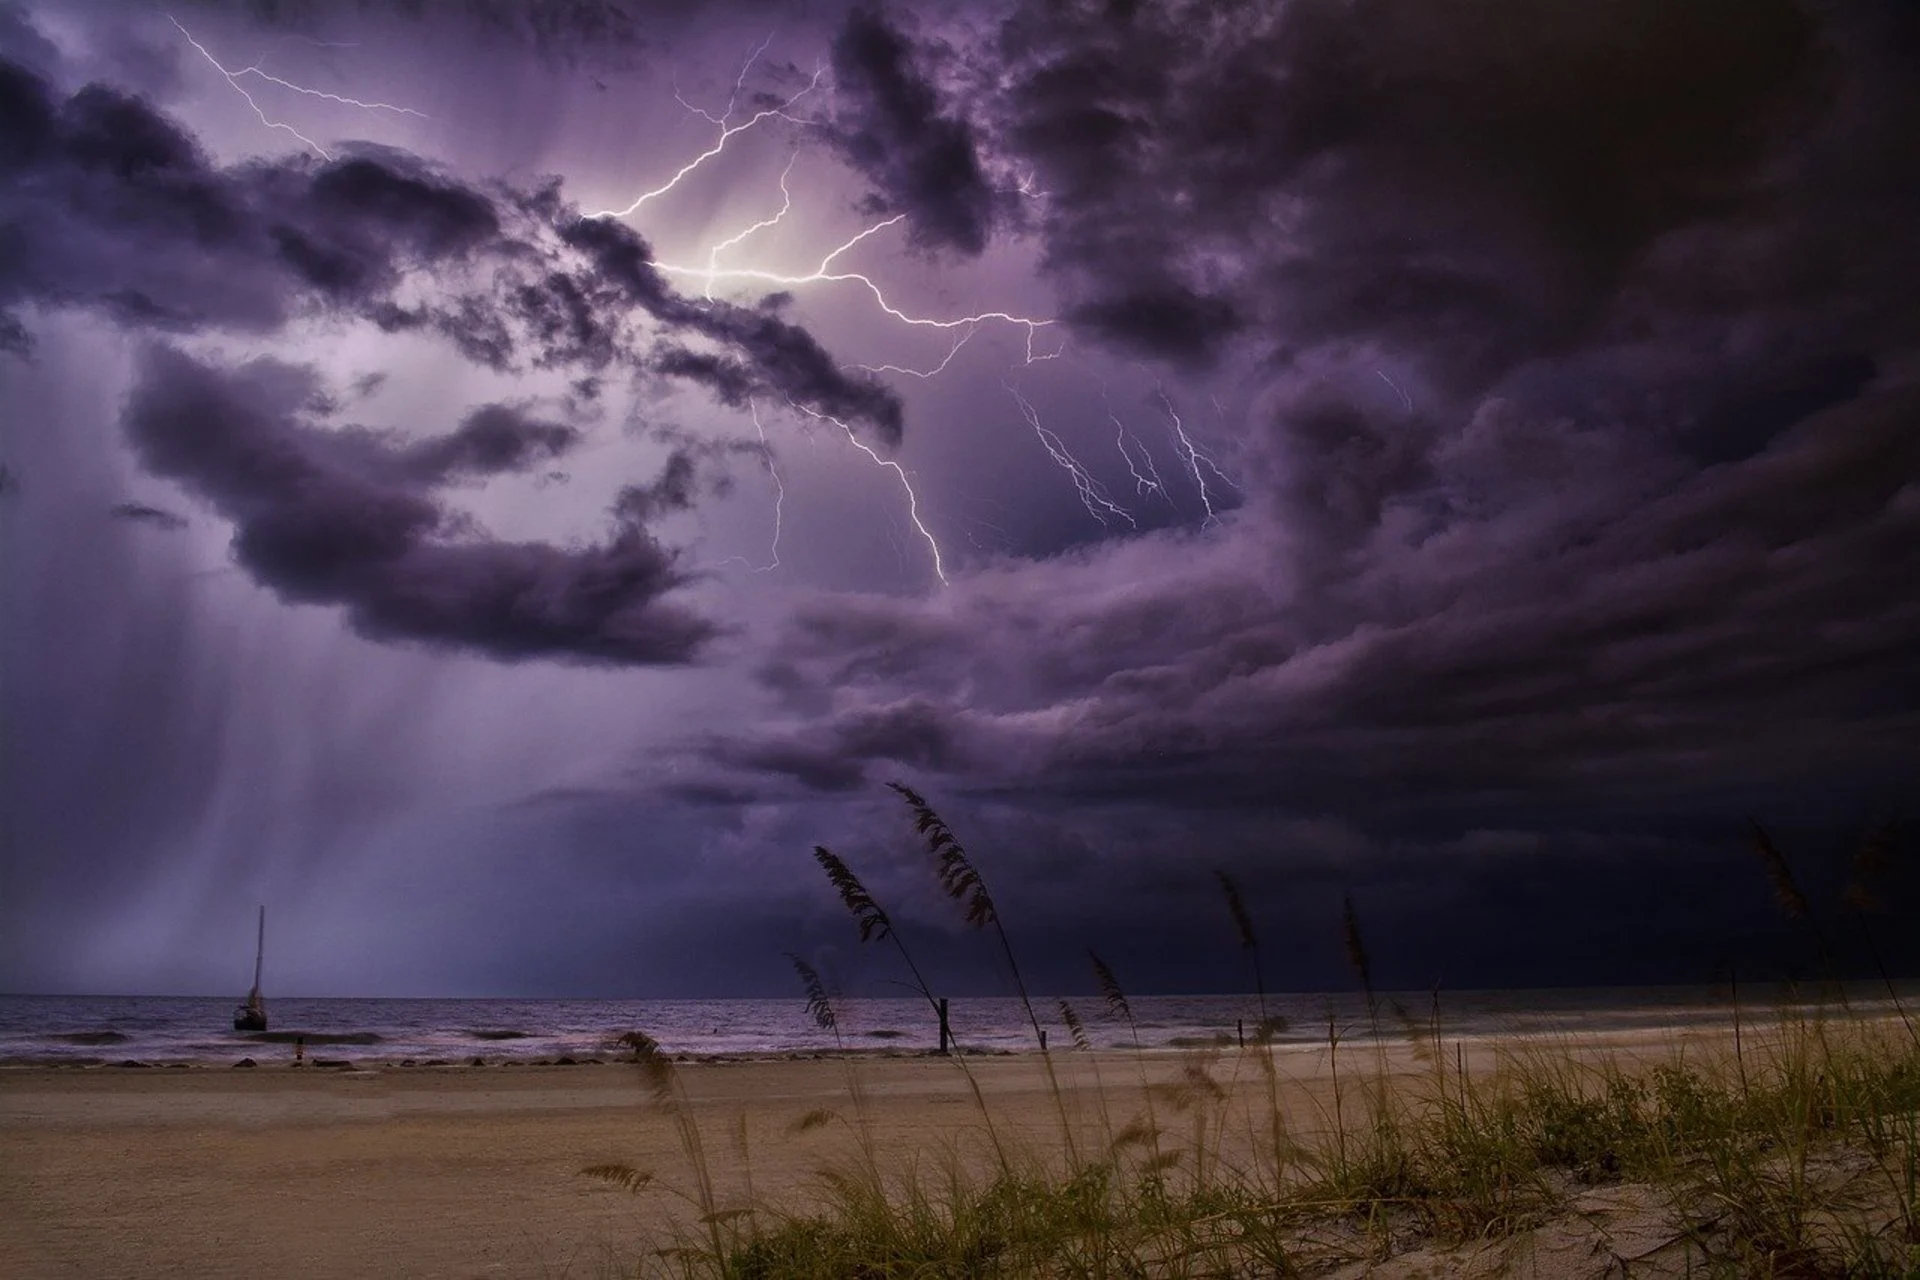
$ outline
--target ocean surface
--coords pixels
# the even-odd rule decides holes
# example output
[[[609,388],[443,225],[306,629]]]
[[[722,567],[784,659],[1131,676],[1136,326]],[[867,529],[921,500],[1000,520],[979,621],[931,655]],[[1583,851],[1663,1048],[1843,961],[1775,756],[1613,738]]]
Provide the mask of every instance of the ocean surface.
[[[919,1053],[936,1047],[937,1027],[926,1002],[910,998],[848,1000],[838,1006],[838,1035],[816,1026],[801,999],[647,1000],[269,998],[269,1032],[231,1031],[235,1000],[224,997],[0,996],[0,1066],[142,1063],[228,1065],[248,1057],[265,1066],[292,1061],[297,1037],[310,1057],[352,1061],[466,1064],[619,1057],[610,1040],[628,1030],[644,1030],[672,1054],[697,1057],[867,1052]],[[1437,1011],[1441,1034],[1450,1037],[1510,1034],[1558,1035],[1730,1024],[1734,1010],[1724,989],[1673,987],[1440,992]],[[1235,995],[1133,996],[1134,1029],[1113,1014],[1098,995],[1068,998],[1093,1047],[1132,1047],[1172,1051],[1252,1035],[1261,1013],[1255,996]],[[1343,1037],[1366,1038],[1376,1024],[1359,993],[1269,995],[1266,1011],[1287,1021],[1275,1038],[1282,1043],[1325,1041],[1330,1016]],[[962,996],[951,1001],[950,1022],[963,1049],[1010,1053],[1034,1048],[1033,1029],[1017,999]],[[1382,1036],[1403,1036],[1436,1016],[1432,992],[1382,994],[1377,1023]],[[1742,987],[1741,1016],[1752,1023],[1789,1011],[1813,1012],[1815,991]],[[1075,1043],[1056,998],[1034,1001],[1051,1047],[1065,1050]],[[1848,1007],[1859,1014],[1893,1013],[1886,987],[1861,983],[1847,988]],[[1920,981],[1895,985],[1910,1013],[1920,1010]]]

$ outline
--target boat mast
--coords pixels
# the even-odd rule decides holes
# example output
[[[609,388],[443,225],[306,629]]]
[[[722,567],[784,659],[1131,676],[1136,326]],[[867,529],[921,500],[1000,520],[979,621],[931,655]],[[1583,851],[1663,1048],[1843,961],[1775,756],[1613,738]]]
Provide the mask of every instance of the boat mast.
[[[254,1001],[259,1000],[264,948],[264,905],[259,906],[258,929],[255,972],[251,994]]]

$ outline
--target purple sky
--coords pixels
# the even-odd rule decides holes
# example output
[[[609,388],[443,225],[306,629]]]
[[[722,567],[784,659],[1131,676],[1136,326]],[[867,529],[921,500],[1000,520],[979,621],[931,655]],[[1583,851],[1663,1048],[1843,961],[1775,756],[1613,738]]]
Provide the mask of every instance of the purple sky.
[[[0,587],[4,617],[0,990],[222,992],[245,987],[255,903],[269,904],[269,993],[712,995],[788,991],[787,951],[813,957],[856,994],[890,990],[808,855],[821,842],[843,854],[958,990],[998,990],[993,951],[941,899],[889,780],[925,791],[986,872],[1037,986],[1085,990],[1088,945],[1142,990],[1225,989],[1246,979],[1213,869],[1241,882],[1277,987],[1344,985],[1339,904],[1352,893],[1387,987],[1683,980],[1807,968],[1812,945],[1776,918],[1746,820],[1774,828],[1848,958],[1865,963],[1837,892],[1866,833],[1915,811],[1920,719],[1920,15],[1894,1],[1624,0],[1602,6],[1335,4],[808,7],[426,0],[406,8],[301,3],[0,5]],[[1876,932],[1899,968],[1920,967],[1909,838],[1900,838]]]

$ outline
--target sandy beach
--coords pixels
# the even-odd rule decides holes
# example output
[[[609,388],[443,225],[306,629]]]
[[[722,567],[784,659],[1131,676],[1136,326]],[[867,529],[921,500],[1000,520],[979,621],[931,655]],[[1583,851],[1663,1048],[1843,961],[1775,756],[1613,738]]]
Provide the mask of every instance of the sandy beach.
[[[0,1273],[10,1277],[229,1276],[595,1276],[621,1273],[668,1238],[672,1218],[687,1219],[685,1160],[676,1126],[653,1103],[638,1069],[606,1064],[424,1068],[23,1068],[0,1071]],[[953,1061],[918,1056],[685,1062],[677,1067],[679,1086],[699,1129],[721,1203],[804,1207],[822,1169],[850,1159],[859,1114],[884,1161],[982,1150],[982,1124],[965,1075]],[[1075,1127],[1110,1132],[1140,1108],[1144,1080],[1171,1084],[1200,1059],[1192,1054],[1055,1053],[1053,1060]],[[1003,1137],[1036,1154],[1059,1149],[1062,1130],[1040,1057],[1016,1054],[967,1061]],[[1288,1122],[1303,1132],[1326,1124],[1332,1099],[1325,1046],[1277,1049],[1275,1076]],[[1210,1059],[1210,1072],[1236,1102],[1265,1109],[1269,1085],[1253,1056],[1227,1050]],[[1584,1039],[1579,1053],[1664,1057],[1689,1035],[1679,1032]],[[1385,1050],[1342,1049],[1343,1068],[1429,1073],[1403,1040]],[[580,1174],[585,1165],[622,1163],[661,1177],[638,1193]],[[1484,1072],[1516,1044],[1479,1040],[1458,1050],[1469,1071]],[[1227,1156],[1252,1139],[1227,1125]],[[802,1118],[824,1108],[837,1118],[802,1128]]]

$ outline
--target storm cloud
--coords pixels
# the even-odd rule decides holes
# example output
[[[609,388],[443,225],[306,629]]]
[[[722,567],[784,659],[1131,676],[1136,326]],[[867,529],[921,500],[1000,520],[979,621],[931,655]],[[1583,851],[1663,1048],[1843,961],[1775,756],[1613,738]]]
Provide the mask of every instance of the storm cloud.
[[[0,511],[31,553],[7,703],[48,743],[8,802],[50,851],[92,780],[165,817],[166,840],[90,807],[71,874],[50,853],[18,876],[12,922],[216,829],[229,872],[262,828],[320,854],[274,883],[286,897],[363,906],[391,885],[479,884],[430,954],[563,987],[688,992],[687,965],[632,938],[684,938],[738,989],[785,990],[780,954],[849,942],[807,849],[840,849],[963,986],[992,987],[932,883],[887,781],[924,790],[991,876],[1043,984],[1084,985],[1082,947],[1099,945],[1141,990],[1222,988],[1240,981],[1210,870],[1233,871],[1292,985],[1341,982],[1340,902],[1360,904],[1383,984],[1702,980],[1723,961],[1774,974],[1808,966],[1743,844],[1749,817],[1770,823],[1826,912],[1863,833],[1920,803],[1920,615],[1909,580],[1920,553],[1919,17],[1901,4],[1627,0],[1569,10],[1498,0],[1464,12],[1399,0],[1313,5],[1068,3],[723,13],[625,30],[609,57],[649,59],[649,73],[573,81],[604,8],[418,6],[393,17],[286,9],[293,29],[356,44],[350,56],[286,41],[284,73],[344,92],[420,79],[422,119],[332,115],[378,138],[289,155],[214,73],[114,77],[98,50],[11,40],[0,74],[0,344],[0,374],[34,390],[0,474],[23,477]],[[250,759],[155,799],[164,723],[192,742],[287,740],[287,778],[370,795],[365,830],[235,815]],[[345,649],[270,661],[230,689],[195,673],[218,637],[338,615]],[[372,784],[357,773],[352,699],[384,707],[402,687],[419,732]],[[90,647],[67,580],[113,583],[142,642]],[[211,5],[212,49],[254,49],[251,12]],[[305,679],[318,691],[293,721],[248,695]],[[747,130],[738,105],[784,101],[815,65],[819,90]],[[155,511],[200,509],[185,529],[107,509],[131,495]],[[1888,905],[1914,920],[1910,862]],[[281,96],[265,108],[302,121],[315,103]],[[502,913],[532,921],[496,956]],[[66,730],[84,698],[94,744]]]
[[[832,46],[837,110],[835,118],[836,142],[850,164],[876,186],[868,206],[875,212],[905,214],[916,244],[978,256],[985,248],[995,221],[996,201],[977,151],[973,127],[964,117],[943,110],[939,91],[915,61],[915,47],[881,14],[858,8],[849,13]]]
[[[764,310],[684,300],[653,267],[650,246],[629,228],[585,217],[550,189],[479,191],[400,151],[372,146],[328,161],[305,158],[215,166],[187,131],[139,99],[96,84],[63,99],[48,83],[18,63],[0,62],[0,98],[19,125],[0,157],[0,192],[8,211],[9,254],[0,274],[0,310],[27,302],[94,309],[133,329],[186,333],[213,328],[272,333],[299,319],[345,313],[391,332],[419,330],[444,335],[465,357],[495,371],[619,366],[636,378],[655,370],[703,381],[705,370],[651,360],[650,349],[663,333],[684,330],[714,343],[732,362],[723,392],[738,382],[873,429],[895,444],[903,423],[899,402],[885,387],[836,365],[814,337]],[[16,348],[28,342],[20,320],[1,311]],[[423,284],[440,286],[417,300],[402,293]]]
[[[498,471],[524,459],[529,448],[571,440],[561,428],[524,422],[497,405],[479,411],[448,436],[404,448],[326,430],[313,407],[317,389],[313,371],[262,360],[233,371],[215,369],[165,347],[154,347],[142,362],[123,423],[136,454],[151,473],[179,481],[235,523],[234,556],[255,578],[290,602],[345,605],[350,626],[369,638],[441,644],[504,660],[543,658],[610,664],[689,662],[716,628],[662,596],[687,582],[687,574],[636,518],[621,520],[599,544],[569,549],[469,536],[434,499],[433,486],[463,467]]]

